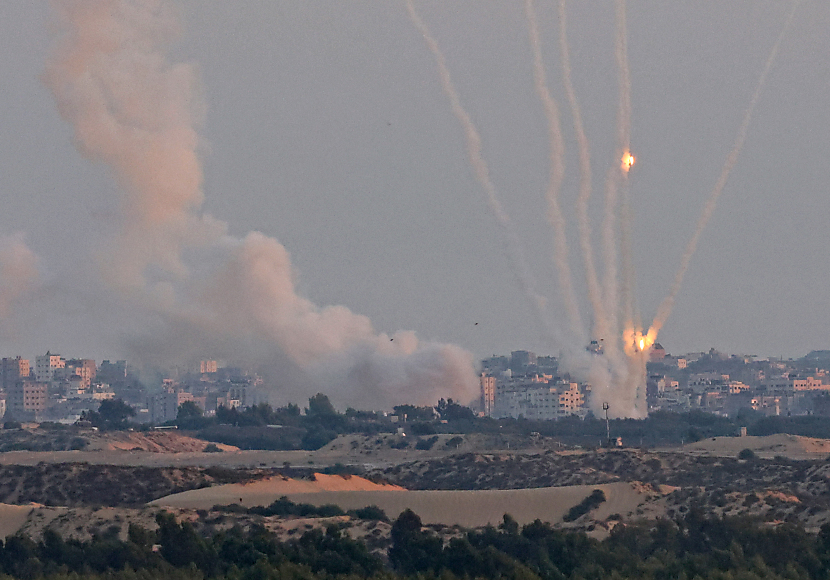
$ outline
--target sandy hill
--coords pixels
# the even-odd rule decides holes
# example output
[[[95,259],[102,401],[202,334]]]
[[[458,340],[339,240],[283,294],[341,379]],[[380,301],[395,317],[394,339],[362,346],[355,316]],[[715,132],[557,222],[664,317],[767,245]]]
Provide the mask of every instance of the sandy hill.
[[[316,473],[313,479],[306,480],[289,478],[280,475],[247,483],[218,485],[174,494],[152,501],[147,505],[207,509],[215,505],[224,505],[236,503],[249,507],[257,505],[268,505],[283,496],[290,496],[298,494],[307,495],[325,492],[349,493],[354,492],[402,492],[404,488],[393,485],[378,484],[357,476],[343,475],[328,475]]]
[[[685,445],[681,450],[686,453],[701,454],[724,457],[730,456],[735,457],[742,449],[750,449],[760,457],[771,458],[778,456],[786,457],[792,459],[822,459],[830,453],[830,440],[813,438],[784,434],[777,434],[768,436],[720,437],[703,440]]]

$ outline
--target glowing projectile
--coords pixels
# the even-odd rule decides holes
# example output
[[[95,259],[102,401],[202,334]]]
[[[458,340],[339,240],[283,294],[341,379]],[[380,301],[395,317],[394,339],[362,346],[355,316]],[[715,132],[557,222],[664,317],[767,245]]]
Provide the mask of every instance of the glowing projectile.
[[[636,162],[636,158],[627,150],[622,157],[621,162],[621,168],[623,172],[627,173]]]

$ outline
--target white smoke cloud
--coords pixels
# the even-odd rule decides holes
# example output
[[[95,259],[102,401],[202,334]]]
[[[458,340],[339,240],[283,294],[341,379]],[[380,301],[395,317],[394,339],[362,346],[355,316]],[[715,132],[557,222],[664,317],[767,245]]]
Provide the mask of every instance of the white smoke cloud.
[[[28,297],[39,281],[38,259],[34,252],[25,244],[21,234],[0,237],[0,320],[5,321],[12,315],[14,308]]]
[[[200,212],[203,199],[197,125],[203,113],[193,66],[168,62],[163,49],[180,32],[175,17],[163,0],[56,1],[63,38],[47,68],[46,81],[56,97],[61,115],[74,126],[77,146],[85,156],[110,166],[123,192],[123,224],[118,242],[105,257],[106,275],[127,291],[132,306],[146,309],[153,331],[147,336],[131,336],[127,344],[136,359],[145,363],[184,363],[201,358],[215,358],[257,367],[285,394],[302,397],[321,390],[341,404],[361,404],[379,408],[402,402],[433,403],[442,395],[468,401],[477,386],[471,354],[451,345],[420,342],[411,331],[389,336],[375,331],[369,319],[341,306],[319,307],[297,293],[290,255],[278,241],[256,231],[239,240],[226,235],[226,224]]]

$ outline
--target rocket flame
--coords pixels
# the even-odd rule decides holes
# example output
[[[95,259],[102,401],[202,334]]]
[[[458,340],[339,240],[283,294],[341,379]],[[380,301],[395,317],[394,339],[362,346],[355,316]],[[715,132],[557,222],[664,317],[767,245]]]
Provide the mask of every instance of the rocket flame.
[[[639,341],[639,345],[640,351],[641,351],[645,350],[646,341],[644,338],[640,338]]]
[[[621,162],[621,168],[623,172],[627,173],[636,162],[636,158],[627,150],[622,157]]]

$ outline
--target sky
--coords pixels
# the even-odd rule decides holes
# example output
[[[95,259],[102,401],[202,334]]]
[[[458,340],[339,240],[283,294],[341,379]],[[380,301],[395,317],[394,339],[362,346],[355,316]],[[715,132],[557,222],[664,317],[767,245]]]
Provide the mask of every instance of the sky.
[[[183,33],[169,48],[168,60],[195,64],[204,112],[198,128],[205,212],[225,222],[229,235],[243,238],[253,230],[277,239],[291,255],[298,293],[320,306],[341,305],[369,318],[376,332],[414,331],[421,339],[457,345],[477,358],[522,349],[556,355],[560,347],[546,338],[514,274],[502,234],[467,161],[464,134],[442,89],[435,61],[400,1],[258,1],[182,0],[174,3]],[[761,94],[744,147],[694,257],[672,314],[657,340],[672,354],[715,348],[732,353],[793,357],[830,346],[830,254],[826,249],[826,216],[830,214],[830,111],[826,106],[830,75],[830,5],[816,0],[802,1]],[[48,349],[69,356],[117,359],[129,355],[132,338],[155,331],[146,314],[121,298],[99,265],[123,218],[123,196],[110,168],[82,157],[43,77],[55,44],[55,20],[48,1],[0,3],[0,186],[5,206],[0,215],[0,236],[18,236],[36,256],[40,283],[18,298],[0,333],[3,356],[33,356]],[[628,0],[628,42],[633,106],[631,148],[638,161],[630,173],[637,304],[646,324],[668,290],[686,244],[734,140],[764,64],[792,4],[757,0],[667,2]],[[545,219],[549,148],[545,116],[533,86],[532,55],[522,1],[413,1],[443,52],[461,99],[482,137],[482,153],[554,324],[566,324],[552,257],[551,229]],[[597,245],[604,173],[615,160],[615,115],[618,101],[613,2],[588,0],[568,4],[568,27],[574,83],[591,147],[595,188],[591,206]],[[573,209],[579,182],[576,142],[562,84],[555,2],[536,3],[550,89],[559,103],[566,147],[563,199],[572,268],[585,319],[590,318]]]

